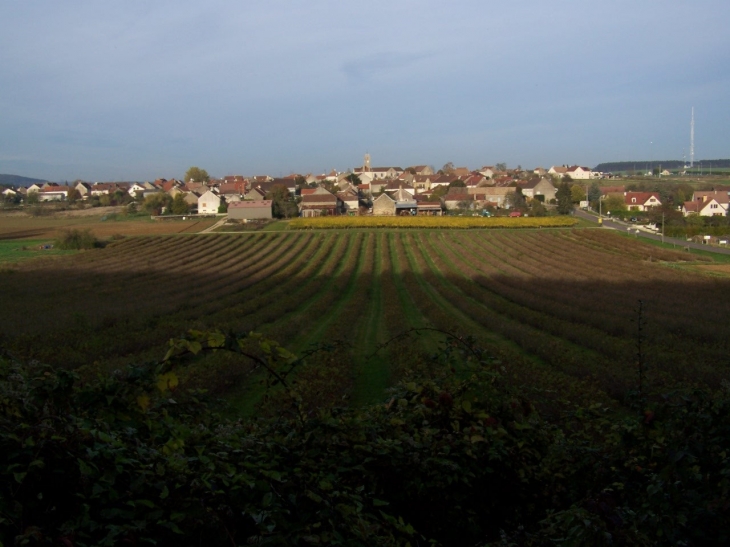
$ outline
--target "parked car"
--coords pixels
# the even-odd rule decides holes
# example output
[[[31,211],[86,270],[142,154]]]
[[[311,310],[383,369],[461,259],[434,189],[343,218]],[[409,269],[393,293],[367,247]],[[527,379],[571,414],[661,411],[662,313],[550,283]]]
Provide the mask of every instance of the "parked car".
[[[509,213],[509,217],[521,217],[522,215],[523,214],[519,211],[514,211]]]

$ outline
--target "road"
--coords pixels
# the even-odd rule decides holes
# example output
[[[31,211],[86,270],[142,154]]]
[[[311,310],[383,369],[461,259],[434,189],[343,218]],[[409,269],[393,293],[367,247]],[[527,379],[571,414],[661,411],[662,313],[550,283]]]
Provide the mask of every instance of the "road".
[[[721,254],[730,255],[730,249],[706,245],[675,238],[665,237],[664,238],[660,235],[647,232],[643,230],[637,230],[634,225],[620,221],[614,220],[610,220],[604,216],[603,219],[603,227],[609,229],[613,229],[643,238],[659,241],[664,241],[665,243],[672,244],[680,248],[687,249],[692,248],[704,251]],[[576,217],[598,224],[598,216],[579,209],[575,209],[574,213]]]

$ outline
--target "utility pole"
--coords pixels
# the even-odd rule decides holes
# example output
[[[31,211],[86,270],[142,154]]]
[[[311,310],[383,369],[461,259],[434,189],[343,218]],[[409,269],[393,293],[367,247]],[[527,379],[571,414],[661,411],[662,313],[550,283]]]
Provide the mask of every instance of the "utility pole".
[[[694,167],[693,166],[695,149],[694,151],[694,129],[695,125],[694,116],[694,107],[692,107],[691,121],[690,142],[690,168]]]
[[[662,243],[664,243],[664,233],[665,217],[665,213],[666,212],[662,211]]]

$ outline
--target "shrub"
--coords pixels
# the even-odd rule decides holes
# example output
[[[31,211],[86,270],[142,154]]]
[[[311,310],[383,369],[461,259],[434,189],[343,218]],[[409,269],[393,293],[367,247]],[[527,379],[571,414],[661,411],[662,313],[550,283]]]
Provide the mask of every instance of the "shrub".
[[[99,242],[92,233],[88,229],[82,230],[73,229],[63,233],[61,237],[55,241],[54,246],[63,250],[77,250],[90,249],[99,246]]]

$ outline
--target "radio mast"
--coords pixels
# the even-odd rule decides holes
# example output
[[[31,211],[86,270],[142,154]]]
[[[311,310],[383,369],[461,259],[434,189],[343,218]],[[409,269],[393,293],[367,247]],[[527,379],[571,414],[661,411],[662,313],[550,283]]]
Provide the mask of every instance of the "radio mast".
[[[693,167],[694,157],[694,107],[692,107],[691,123],[690,138],[690,168]]]

